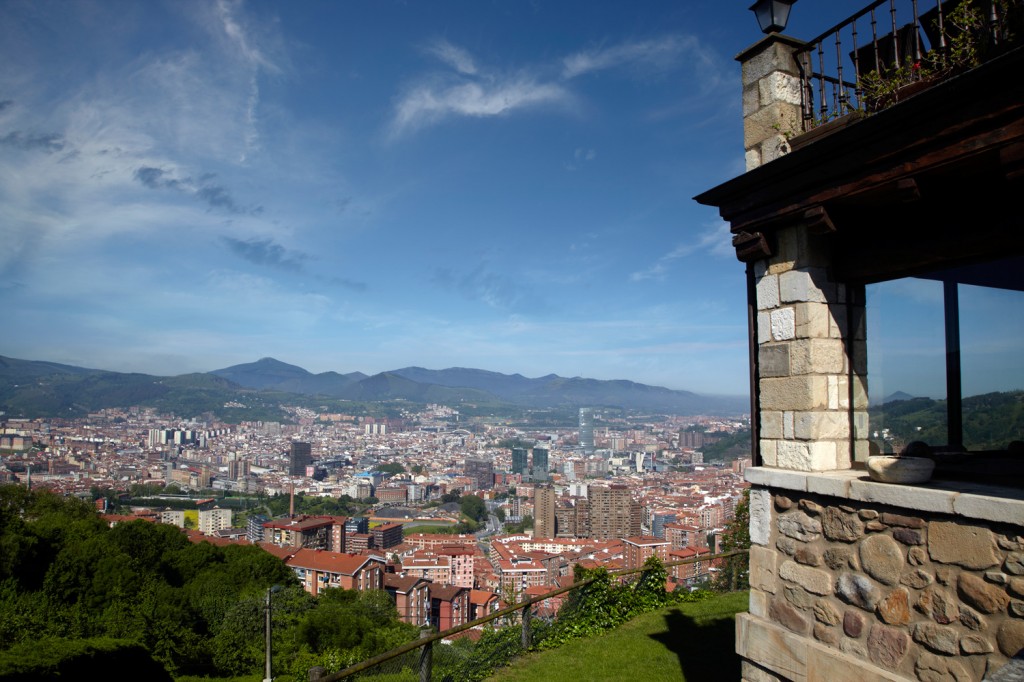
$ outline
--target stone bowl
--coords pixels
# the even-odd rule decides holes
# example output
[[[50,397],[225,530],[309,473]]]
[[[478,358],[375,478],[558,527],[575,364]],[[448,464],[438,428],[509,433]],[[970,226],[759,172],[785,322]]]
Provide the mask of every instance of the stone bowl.
[[[867,468],[871,480],[880,482],[891,483],[911,484],[922,483],[929,480],[935,468],[935,463],[932,459],[921,457],[906,457],[882,455],[868,457]]]

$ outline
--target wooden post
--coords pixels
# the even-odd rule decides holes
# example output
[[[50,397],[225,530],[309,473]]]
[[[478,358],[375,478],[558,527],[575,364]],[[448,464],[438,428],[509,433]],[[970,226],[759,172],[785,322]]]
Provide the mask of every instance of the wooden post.
[[[432,674],[432,652],[433,642],[422,645],[419,664],[420,669],[419,682],[430,682]],[[420,634],[420,638],[427,638],[432,634],[429,629],[423,629]]]
[[[522,623],[521,642],[522,648],[524,651],[529,649],[531,643],[530,622],[531,613],[529,604],[523,607]]]

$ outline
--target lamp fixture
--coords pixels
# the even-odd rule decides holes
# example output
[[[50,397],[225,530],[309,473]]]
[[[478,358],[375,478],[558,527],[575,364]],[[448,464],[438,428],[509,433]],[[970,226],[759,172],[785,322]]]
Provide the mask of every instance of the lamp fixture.
[[[754,12],[763,33],[768,34],[783,31],[788,22],[791,6],[798,0],[757,0],[749,9]]]

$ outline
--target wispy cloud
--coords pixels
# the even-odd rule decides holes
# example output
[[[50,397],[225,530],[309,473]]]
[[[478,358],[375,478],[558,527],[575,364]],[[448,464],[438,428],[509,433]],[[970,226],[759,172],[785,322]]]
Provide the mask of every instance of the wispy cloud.
[[[226,39],[226,50],[236,57],[247,74],[247,94],[245,104],[244,150],[239,158],[239,163],[246,163],[252,154],[260,150],[259,120],[258,113],[260,101],[260,91],[259,78],[263,73],[280,74],[283,70],[277,59],[270,56],[272,42],[270,38],[255,33],[245,24],[241,0],[218,0],[215,10],[220,29]]]
[[[696,36],[672,35],[643,41],[632,41],[576,52],[552,64],[503,70],[481,66],[468,51],[442,38],[431,43],[424,50],[449,67],[451,72],[428,74],[409,85],[397,100],[390,128],[392,139],[452,117],[492,117],[541,106],[568,109],[577,102],[577,96],[570,87],[571,81],[589,73],[626,68],[646,74],[678,68],[684,63],[692,65],[698,74],[700,93],[719,87],[723,79],[723,70],[715,53],[704,47]]]
[[[244,25],[241,16],[241,8],[243,3],[238,0],[219,0],[216,4],[216,13],[219,20],[224,34],[238,55],[246,62],[255,67],[259,67],[277,73],[281,71],[277,63],[268,56],[265,49],[257,43]]]
[[[48,134],[26,134],[19,131],[14,131],[0,138],[0,145],[11,147],[27,151],[40,150],[50,153],[63,151],[66,145],[66,141],[62,135],[54,133]]]
[[[368,288],[365,282],[356,281],[348,278],[334,276],[326,279],[327,283],[333,286],[337,286],[357,292],[365,292]]]
[[[727,257],[733,254],[728,224],[723,221],[719,221],[703,231],[697,239],[679,244],[669,252],[661,256],[650,267],[633,273],[629,276],[632,281],[639,281],[664,278],[674,262],[697,253],[708,253],[721,257]]]
[[[539,82],[530,76],[518,75],[495,82],[465,82],[441,85],[421,85],[406,93],[398,104],[392,124],[392,136],[397,137],[403,134],[440,121],[451,116],[490,117],[506,114],[514,110],[533,108],[549,105],[565,105],[573,99],[570,93],[559,84]]]
[[[197,189],[196,196],[201,200],[205,202],[212,208],[221,208],[234,213],[239,212],[239,208],[224,186],[213,184],[205,184]]]
[[[469,52],[448,42],[447,40],[439,39],[429,44],[426,48],[427,52],[453,68],[459,73],[467,75],[473,75],[477,73],[477,68],[473,59]]]
[[[623,67],[640,65],[648,68],[665,69],[676,65],[684,52],[701,58],[706,55],[698,39],[691,36],[669,36],[651,40],[636,42],[629,42],[577,52],[565,58],[562,63],[562,76],[568,80],[588,73]]]
[[[481,302],[492,308],[514,312],[522,310],[533,314],[542,313],[548,306],[529,288],[516,280],[501,274],[490,271],[487,263],[482,263],[470,272],[459,274],[448,268],[438,268],[430,281],[441,288],[457,292],[470,300]]]
[[[160,168],[150,167],[139,167],[134,174],[135,179],[150,189],[171,189],[178,190],[182,189],[182,182],[174,178],[166,171]]]
[[[590,148],[575,148],[571,161],[564,163],[566,170],[575,171],[583,165],[594,161],[597,157],[597,150]]]
[[[301,271],[305,262],[310,257],[306,254],[288,249],[270,239],[253,239],[243,240],[222,235],[221,239],[231,252],[254,264],[296,272]]]
[[[191,176],[177,177],[174,171],[169,171],[162,168],[143,166],[135,170],[134,177],[138,182],[151,189],[165,189],[183,192],[192,195],[211,208],[223,209],[231,213],[239,213],[243,212],[226,187],[214,182],[217,176],[211,173],[203,174],[198,181],[194,181]],[[262,210],[258,207],[247,212],[258,213]]]

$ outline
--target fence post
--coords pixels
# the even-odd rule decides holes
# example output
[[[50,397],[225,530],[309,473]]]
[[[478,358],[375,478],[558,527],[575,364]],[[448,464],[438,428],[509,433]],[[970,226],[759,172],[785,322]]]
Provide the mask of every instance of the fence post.
[[[531,613],[529,603],[523,607],[521,638],[521,646],[524,651],[529,649],[531,641],[530,625]]]
[[[433,642],[422,645],[419,664],[420,672],[419,678],[420,682],[430,682],[432,674],[432,652]],[[431,633],[429,629],[423,629],[420,634],[421,639],[429,637]]]
[[[317,682],[321,678],[325,676],[325,668],[321,666],[314,666],[308,670],[309,682]]]

